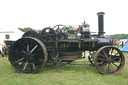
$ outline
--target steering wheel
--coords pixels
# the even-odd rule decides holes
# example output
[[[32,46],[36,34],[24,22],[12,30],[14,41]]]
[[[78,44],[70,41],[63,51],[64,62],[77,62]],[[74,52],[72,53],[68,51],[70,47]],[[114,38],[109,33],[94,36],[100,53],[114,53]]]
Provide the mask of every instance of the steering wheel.
[[[47,41],[51,41],[55,40],[56,35],[54,30],[52,28],[48,27],[46,28],[45,28],[40,32],[42,36],[43,40],[47,42]]]
[[[64,25],[59,24],[59,25],[54,26],[53,29],[54,29],[57,36],[57,40],[58,39],[62,40],[67,38],[68,34],[68,28]]]
[[[68,33],[68,28],[64,25],[60,24],[53,27],[53,28],[56,32],[57,33],[58,31],[58,35],[60,31],[64,33]]]

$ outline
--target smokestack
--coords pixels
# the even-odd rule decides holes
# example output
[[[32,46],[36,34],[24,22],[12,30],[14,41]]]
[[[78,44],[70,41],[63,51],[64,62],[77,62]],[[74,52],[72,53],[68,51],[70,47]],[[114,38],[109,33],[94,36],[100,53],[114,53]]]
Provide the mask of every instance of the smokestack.
[[[104,37],[104,32],[105,34],[104,29],[104,14],[106,13],[102,12],[99,12],[97,13],[98,17],[98,26],[99,30],[98,35],[100,37]]]

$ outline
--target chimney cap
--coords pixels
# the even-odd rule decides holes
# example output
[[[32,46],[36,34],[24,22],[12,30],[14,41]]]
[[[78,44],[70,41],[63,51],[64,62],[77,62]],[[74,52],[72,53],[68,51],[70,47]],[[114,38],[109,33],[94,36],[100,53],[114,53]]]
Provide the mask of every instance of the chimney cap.
[[[98,12],[97,15],[104,15],[106,13],[102,12]]]

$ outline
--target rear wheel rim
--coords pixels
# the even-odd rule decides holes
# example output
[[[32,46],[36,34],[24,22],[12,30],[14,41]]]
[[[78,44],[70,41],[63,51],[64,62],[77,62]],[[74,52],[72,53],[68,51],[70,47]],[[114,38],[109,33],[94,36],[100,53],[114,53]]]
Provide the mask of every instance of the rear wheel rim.
[[[22,38],[15,42],[11,48],[9,56],[9,61],[10,59],[11,64],[15,70],[21,73],[34,73],[38,72],[41,68],[46,62],[47,58],[47,52],[46,48],[43,43],[39,40],[35,38],[29,37],[25,38]]]

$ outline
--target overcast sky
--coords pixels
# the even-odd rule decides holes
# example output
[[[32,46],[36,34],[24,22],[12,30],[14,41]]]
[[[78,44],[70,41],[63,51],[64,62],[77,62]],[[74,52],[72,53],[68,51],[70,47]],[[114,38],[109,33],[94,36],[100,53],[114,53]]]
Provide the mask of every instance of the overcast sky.
[[[90,24],[90,30],[94,32],[96,31],[97,33],[98,29],[98,25],[97,12],[105,12],[104,21],[104,26],[106,34],[115,34],[128,33],[127,28],[128,30],[128,0],[0,0],[0,30],[4,29],[13,30],[19,28],[17,27],[22,27],[22,28],[26,27],[30,27],[36,29],[42,29],[48,26],[53,26],[58,24],[69,25],[78,25],[82,23],[85,17],[85,21],[89,24]]]

